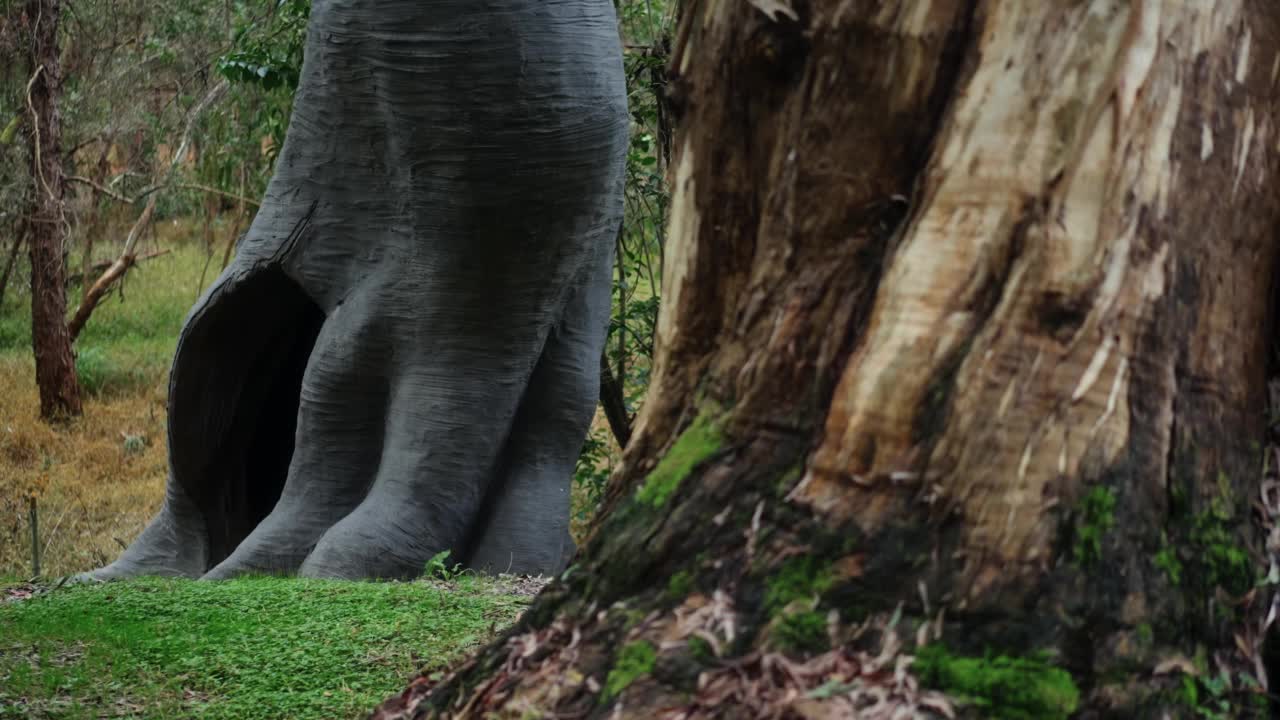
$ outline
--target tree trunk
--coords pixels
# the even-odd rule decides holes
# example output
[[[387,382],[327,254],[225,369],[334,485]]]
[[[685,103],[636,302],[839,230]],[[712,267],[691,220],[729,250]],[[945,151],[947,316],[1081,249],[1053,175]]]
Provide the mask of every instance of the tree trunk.
[[[94,264],[93,255],[93,249],[96,238],[100,231],[99,225],[101,218],[101,205],[100,198],[94,196],[89,206],[88,217],[83,229],[84,244],[82,255],[82,274],[83,282],[87,283],[92,276]],[[108,132],[103,134],[100,141],[102,145],[97,162],[94,168],[92,179],[97,188],[102,186],[110,169],[110,152],[115,142],[115,132]]]
[[[423,678],[377,712],[377,717],[913,717],[954,711],[965,717],[1264,717],[1263,649],[1272,594],[1256,509],[1275,509],[1274,497],[1259,493],[1280,199],[1275,192],[1280,10],[1265,2],[1125,2],[697,0],[686,6],[671,68],[674,107],[680,109],[658,355],[653,383],[603,515],[574,566],[545,592],[512,632],[437,685]]]
[[[81,414],[81,402],[67,326],[63,252],[67,224],[63,212],[64,191],[58,99],[61,88],[58,35],[61,0],[28,0],[25,16],[30,24],[32,77],[27,87],[27,100],[33,117],[32,142],[34,196],[28,243],[32,272],[32,341],[36,364],[36,378],[40,393],[42,417],[49,419]]]

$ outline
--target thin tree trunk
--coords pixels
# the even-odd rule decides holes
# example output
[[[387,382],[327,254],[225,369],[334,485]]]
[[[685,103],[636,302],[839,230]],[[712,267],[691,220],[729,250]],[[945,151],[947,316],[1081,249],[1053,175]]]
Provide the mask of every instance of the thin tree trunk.
[[[654,381],[602,516],[575,566],[546,590],[514,630],[438,685],[424,678],[375,713],[379,718],[563,716],[600,718],[931,717],[954,709],[964,717],[1266,717],[1268,677],[1262,650],[1274,601],[1256,516],[1277,513],[1275,493],[1260,492],[1265,390],[1277,262],[1277,66],[1280,8],[1262,2],[829,2],[746,1],[687,5],[670,70],[674,107],[682,110],[673,161],[673,203]]]
[[[27,86],[27,104],[32,117],[32,143],[34,200],[29,227],[28,246],[31,261],[32,303],[32,339],[43,418],[48,419],[81,414],[81,402],[71,347],[71,340],[65,320],[66,306],[63,253],[67,223],[64,217],[60,113],[58,105],[61,82],[59,59],[58,30],[61,8],[60,0],[28,0],[26,11],[31,41],[30,57],[33,74]]]
[[[615,440],[621,448],[625,448],[630,440],[631,432],[631,417],[627,411],[623,384],[612,371],[606,350],[601,356],[600,403]]]
[[[244,199],[246,182],[246,171],[245,166],[242,162],[239,172],[240,198],[237,208],[236,218],[228,235],[220,269],[224,270],[230,261],[231,256],[245,219],[246,209],[246,204]]]
[[[90,277],[94,263],[93,258],[93,248],[96,237],[99,232],[99,222],[101,217],[100,198],[94,197],[90,207],[88,220],[85,224],[82,264],[82,278]],[[114,142],[114,133],[108,133],[102,137],[103,146],[94,170],[92,186],[101,188],[110,166],[109,160],[110,152]]]

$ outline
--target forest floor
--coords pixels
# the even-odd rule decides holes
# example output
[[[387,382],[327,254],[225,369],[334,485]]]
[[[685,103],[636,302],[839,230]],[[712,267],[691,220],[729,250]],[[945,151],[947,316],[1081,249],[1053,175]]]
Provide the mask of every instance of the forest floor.
[[[368,583],[262,578],[217,582],[151,579],[103,585],[78,585],[53,589],[0,581],[0,717],[27,720],[97,718],[289,718],[299,720],[361,717],[420,672],[439,671],[488,640],[517,617],[542,584],[538,580],[463,576],[403,583]]]
[[[44,575],[57,576],[91,569],[111,560],[133,539],[160,506],[167,469],[165,413],[168,368],[182,321],[201,289],[202,270],[208,285],[218,273],[221,258],[215,258],[205,272],[206,254],[191,227],[162,221],[157,227],[157,246],[171,252],[142,263],[130,272],[121,291],[111,295],[97,308],[76,344],[77,370],[85,396],[84,416],[61,426],[38,421],[39,404],[30,345],[29,292],[25,275],[14,275],[0,309],[0,576],[30,576],[29,498],[36,497]],[[81,286],[69,287],[69,306],[78,304]],[[103,247],[104,260],[113,249]],[[148,242],[144,252],[155,250]]]

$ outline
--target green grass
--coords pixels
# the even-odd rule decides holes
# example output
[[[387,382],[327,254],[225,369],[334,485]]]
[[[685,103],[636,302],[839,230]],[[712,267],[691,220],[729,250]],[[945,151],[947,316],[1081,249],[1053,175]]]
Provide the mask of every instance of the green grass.
[[[28,601],[0,603],[0,718],[92,718],[108,716],[139,718],[357,718],[403,687],[419,670],[441,669],[512,621],[527,602],[493,581],[467,575],[449,583],[361,583],[265,578],[202,582],[157,579],[64,588]]]
[[[197,242],[178,242],[164,245],[171,250],[170,254],[145,261],[129,272],[121,292],[110,293],[95,310],[74,347],[79,377],[85,390],[94,395],[130,390],[150,383],[167,372],[182,323],[197,297],[206,258],[203,248]],[[6,298],[0,308],[0,355],[31,352],[30,297],[25,275],[13,278]],[[78,306],[83,287],[73,284],[68,293],[69,314]],[[209,267],[204,281],[206,286],[217,277],[220,261],[217,257]]]

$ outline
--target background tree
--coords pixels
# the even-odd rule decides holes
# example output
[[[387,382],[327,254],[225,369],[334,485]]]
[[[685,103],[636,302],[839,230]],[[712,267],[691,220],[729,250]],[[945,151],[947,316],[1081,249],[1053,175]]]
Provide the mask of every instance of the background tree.
[[[1280,11],[1265,3],[794,2],[757,1],[687,4],[669,71],[678,119],[671,218],[654,384],[589,545],[508,635],[438,685],[424,677],[377,713],[384,717],[901,717],[900,712],[1006,718],[1264,716],[1276,545],[1260,537],[1278,513],[1275,482],[1261,482],[1277,256],[1275,53],[1280,46]]]
[[[40,389],[41,415],[47,419],[80,414],[81,402],[66,319],[65,270],[63,260],[67,223],[63,208],[62,128],[59,102],[62,86],[62,70],[60,60],[59,25],[62,11],[60,0],[30,0],[25,7],[25,29],[30,38],[29,63],[31,74],[26,90],[30,124],[33,187],[31,216],[26,224],[31,271],[32,344],[36,362],[36,379]]]
[[[193,217],[202,218],[209,257],[226,257],[247,222],[248,195],[260,195],[270,174],[291,104],[290,86],[268,78],[261,83],[239,83],[223,90],[219,63],[236,59],[236,49],[262,33],[273,33],[285,53],[292,52],[289,32],[309,3],[225,3],[212,13],[206,3],[175,0],[157,8],[154,4],[122,0],[113,3],[83,2],[62,5],[62,86],[63,168],[66,179],[64,217],[68,288],[75,303],[98,281],[104,281],[104,290],[117,290],[132,263],[160,254],[154,243],[144,252],[143,242],[155,236],[152,223]],[[26,116],[25,77],[17,77],[12,62],[25,60],[29,35],[22,32],[26,6],[9,2],[0,6],[0,57],[7,59],[0,81],[0,115],[7,117],[0,129],[0,193],[13,194],[29,180],[29,169],[16,163],[27,156],[5,141],[19,126],[8,119]],[[14,232],[27,213],[8,212],[0,220]],[[25,280],[30,267],[21,263],[10,271]],[[86,320],[94,303],[81,303],[80,313]]]

